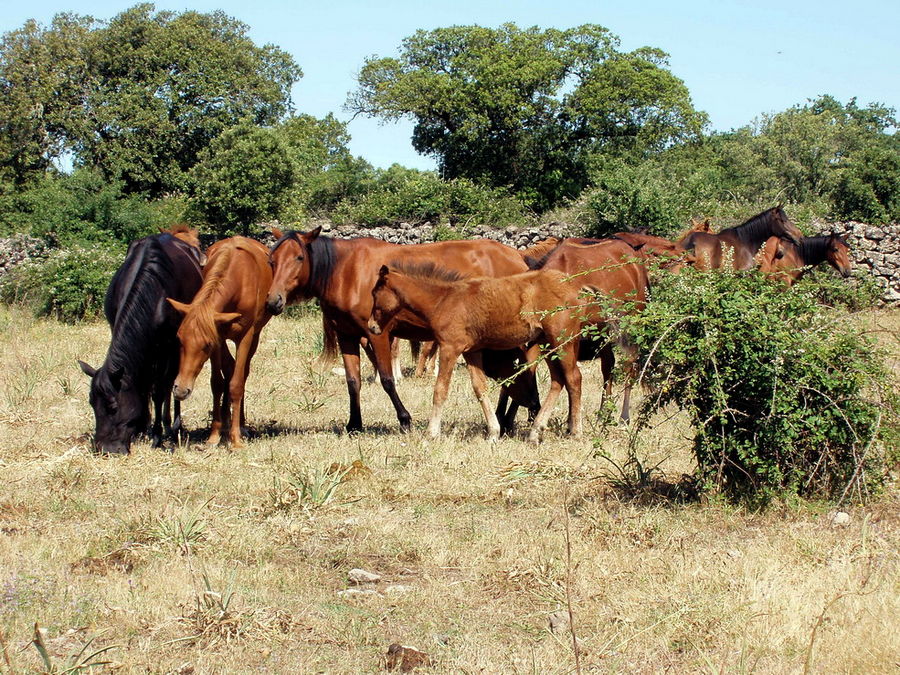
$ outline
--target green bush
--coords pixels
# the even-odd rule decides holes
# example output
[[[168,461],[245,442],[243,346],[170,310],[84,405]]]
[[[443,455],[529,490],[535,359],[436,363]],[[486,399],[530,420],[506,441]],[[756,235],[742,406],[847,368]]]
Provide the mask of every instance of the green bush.
[[[787,496],[866,499],[880,489],[896,448],[886,439],[897,430],[898,403],[889,374],[871,339],[859,331],[852,315],[820,306],[810,286],[787,290],[755,273],[716,272],[702,273],[687,269],[678,274],[660,275],[644,313],[624,319],[623,326],[640,347],[647,362],[644,381],[654,384],[655,392],[644,400],[638,424],[647,425],[653,412],[672,402],[689,413],[694,431],[693,446],[700,482],[734,500],[763,503],[773,498]]]
[[[51,316],[63,321],[72,322],[102,316],[105,293],[113,275],[123,259],[122,251],[112,248],[95,246],[89,247],[76,246],[71,248],[54,250],[47,258],[28,261],[17,266],[0,280],[0,300],[9,303],[20,303],[31,308],[36,316]]]
[[[401,222],[420,223],[444,220],[464,228],[471,223],[488,224],[500,227],[515,223],[520,224],[526,217],[520,203],[503,190],[481,186],[467,179],[443,180],[434,173],[414,170],[395,165],[377,174],[366,192],[359,198],[342,200],[336,208],[333,217],[337,223],[353,223],[374,226],[391,225]]]

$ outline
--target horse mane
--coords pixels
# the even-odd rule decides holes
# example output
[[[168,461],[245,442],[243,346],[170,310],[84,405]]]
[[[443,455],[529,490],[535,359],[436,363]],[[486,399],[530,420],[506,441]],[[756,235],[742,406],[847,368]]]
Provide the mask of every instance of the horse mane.
[[[828,253],[828,243],[832,235],[819,235],[821,236],[805,237],[801,240],[801,245],[797,248],[804,265],[816,265],[826,260]]]
[[[540,257],[536,257],[528,255],[523,255],[523,258],[529,270],[537,270],[542,269],[550,257],[559,247],[563,242],[563,240],[558,240],[555,246],[550,249],[545,251]]]
[[[310,269],[307,285],[303,290],[308,297],[322,297],[328,290],[337,260],[337,256],[334,244],[334,240],[329,237],[321,235],[313,240],[308,246],[308,254]],[[289,240],[295,241],[302,246],[298,230],[289,230],[282,235],[273,246],[270,252],[270,257],[284,243]]]
[[[527,264],[529,258],[536,259],[540,258],[557,247],[561,240],[556,237],[549,237],[538,242],[532,246],[523,250],[519,250],[518,252]]]
[[[120,269],[125,274],[132,274],[121,305],[117,308],[112,333],[112,338],[105,363],[110,372],[118,370],[128,373],[141,372],[143,363],[154,353],[154,326],[151,318],[157,316],[159,303],[167,296],[165,280],[173,278],[175,272],[171,260],[164,250],[164,244],[172,234],[150,236],[136,242],[131,248]]]
[[[770,236],[770,230],[767,229],[773,218],[777,215],[787,221],[787,216],[780,205],[762,212],[752,217],[740,225],[726,229],[731,232],[741,241],[746,244],[751,244],[763,241]],[[722,230],[720,234],[726,231]]]
[[[235,242],[230,242],[228,246],[224,247],[213,259],[212,263],[205,269],[203,284],[190,305],[190,310],[184,318],[182,326],[191,326],[207,343],[216,344],[219,340],[218,328],[215,319],[216,312],[212,300],[215,295],[223,286],[228,268],[235,251],[240,247]]]
[[[392,261],[389,265],[390,268],[400,272],[408,276],[426,281],[445,282],[455,282],[467,278],[458,272],[441,266],[431,261]]]

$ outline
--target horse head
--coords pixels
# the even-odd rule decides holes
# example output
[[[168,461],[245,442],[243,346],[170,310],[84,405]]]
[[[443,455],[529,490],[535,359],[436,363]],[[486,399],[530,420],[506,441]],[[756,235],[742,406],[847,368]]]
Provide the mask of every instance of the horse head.
[[[381,265],[376,283],[372,290],[373,302],[372,310],[367,325],[369,331],[375,335],[381,334],[401,308],[401,301],[392,283],[393,277],[397,276],[398,272],[391,272],[387,265]]]
[[[798,247],[802,244],[803,234],[797,227],[788,217],[781,204],[772,209],[772,231],[773,235],[789,240]]]
[[[221,312],[191,312],[192,305],[166,298],[170,305],[184,317],[177,334],[180,344],[179,370],[173,385],[173,396],[180,401],[187,399],[192,392],[197,377],[208,359],[220,343],[219,327],[230,323],[240,318],[242,314],[234,312],[225,313]]]
[[[280,314],[286,306],[302,298],[311,278],[311,262],[309,248],[313,241],[317,239],[321,231],[321,226],[307,233],[290,231],[282,235],[269,252],[269,262],[273,269],[273,279],[267,299],[266,306],[269,312],[274,315]]]
[[[105,364],[96,369],[84,362],[78,361],[82,371],[91,378],[89,401],[94,411],[95,419],[94,448],[100,452],[114,454],[129,454],[132,437],[145,430],[149,422],[149,411],[137,389],[121,368],[109,367]]]
[[[841,237],[833,232],[829,236],[826,243],[827,247],[826,257],[827,261],[845,277],[850,277],[852,270],[852,264],[849,253],[849,244]]]

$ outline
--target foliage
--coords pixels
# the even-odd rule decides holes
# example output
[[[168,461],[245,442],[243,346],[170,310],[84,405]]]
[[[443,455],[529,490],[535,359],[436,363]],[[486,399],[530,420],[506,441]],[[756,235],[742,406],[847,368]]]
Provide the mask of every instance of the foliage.
[[[124,195],[122,182],[107,182],[97,172],[81,169],[67,175],[47,174],[31,183],[21,191],[0,198],[0,231],[27,233],[39,237],[44,237],[65,245],[76,243],[116,241],[126,243],[183,220],[185,206],[176,196],[151,202],[138,195]]]
[[[219,235],[249,233],[250,225],[262,219],[275,217],[288,200],[289,192],[295,181],[296,168],[290,156],[288,147],[275,130],[246,123],[227,129],[201,153],[199,162],[192,172],[193,185],[193,204]]]
[[[394,224],[400,222],[418,223],[446,220],[463,228],[472,221],[500,226],[522,222],[525,218],[522,207],[517,201],[502,190],[480,186],[467,179],[442,180],[435,174],[394,165],[387,170],[375,172],[366,192],[358,199],[346,199],[339,203],[333,216],[337,223],[352,222],[374,226]]]
[[[457,26],[426,31],[421,30],[403,41],[400,58],[368,58],[359,74],[359,87],[346,104],[352,112],[392,120],[407,118],[414,119],[413,146],[422,153],[436,157],[445,178],[466,178],[499,187],[508,185],[536,208],[545,209],[568,197],[575,197],[588,182],[586,165],[593,153],[637,154],[659,150],[674,142],[699,135],[706,117],[693,109],[686,86],[667,69],[667,55],[659,50],[645,47],[628,53],[618,51],[619,39],[603,27],[589,24],[567,30],[529,28],[523,30],[509,22],[496,29],[473,26]]]
[[[155,197],[183,188],[184,173],[196,163],[199,152],[225,129],[248,117],[257,125],[274,123],[290,110],[289,91],[302,72],[289,55],[273,46],[258,47],[247,37],[248,27],[218,11],[212,13],[159,11],[150,3],[134,5],[106,23],[73,15],[58,15],[47,30],[30,21],[23,28],[5,35],[0,50],[0,86],[6,90],[10,116],[0,135],[0,160],[20,183],[31,170],[44,170],[67,151],[73,153],[76,166],[96,167],[108,181],[122,180],[125,192],[144,192]],[[13,156],[21,138],[26,142],[27,152],[20,161]]]
[[[18,302],[30,307],[36,316],[51,316],[69,323],[85,319],[92,319],[101,316],[105,294],[114,273],[122,261],[122,253],[116,249],[96,245],[92,247],[78,246],[53,251],[47,258],[28,261],[17,266],[0,280],[0,300],[7,303]]]
[[[653,299],[642,314],[624,319],[624,328],[642,349],[646,363],[645,382],[651,382],[657,391],[643,404],[640,424],[647,425],[652,412],[671,402],[688,411],[694,428],[694,450],[701,482],[731,498],[760,503],[781,495],[866,499],[880,488],[891,458],[886,457],[886,435],[897,428],[898,402],[879,352],[868,337],[860,334],[850,314],[822,309],[807,290],[796,288],[790,292],[754,273],[718,272],[700,273],[690,269],[660,277],[653,290]]]

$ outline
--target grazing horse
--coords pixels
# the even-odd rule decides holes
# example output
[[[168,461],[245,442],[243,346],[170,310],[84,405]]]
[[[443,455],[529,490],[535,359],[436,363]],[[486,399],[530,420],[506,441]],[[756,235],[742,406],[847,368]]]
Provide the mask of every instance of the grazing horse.
[[[432,412],[428,428],[431,437],[439,437],[441,429],[441,416],[454,366],[461,354],[467,363],[475,395],[482,407],[490,439],[498,439],[501,430],[499,422],[487,399],[482,351],[486,349],[513,349],[537,342],[547,345],[555,354],[547,360],[551,375],[551,387],[534,421],[529,439],[538,442],[563,385],[569,394],[569,434],[580,435],[581,376],[577,361],[583,299],[579,299],[580,285],[567,282],[567,274],[554,271],[527,272],[500,278],[481,277],[469,278],[433,266],[413,265],[390,267],[383,265],[371,293],[373,300],[367,328],[374,335],[391,331],[400,313],[410,312],[429,328],[439,346],[439,371],[434,387]]]
[[[100,452],[128,454],[133,436],[147,430],[150,422],[149,403],[152,396],[154,415],[151,437],[154,447],[161,445],[164,431],[168,434],[180,427],[180,407],[176,400],[173,426],[170,411],[170,396],[172,384],[178,369],[178,344],[176,333],[182,318],[165,301],[168,296],[189,302],[201,285],[201,253],[197,247],[185,241],[196,241],[196,232],[177,226],[171,231],[146,237],[131,243],[124,261],[112,278],[104,303],[104,312],[111,328],[111,341],[103,365],[96,369],[82,361],[78,362],[83,372],[91,378],[90,401],[95,417],[94,447]]]
[[[773,236],[789,240],[795,244],[799,245],[802,233],[788,218],[781,206],[776,206],[755,216],[739,226],[724,229],[716,234],[697,231],[692,232],[678,242],[685,248],[693,252],[697,260],[695,266],[700,269],[718,269],[722,266],[725,249],[731,249],[733,253],[733,266],[735,270],[744,270],[752,268],[756,263],[755,257],[764,242]]]
[[[603,330],[615,321],[617,313],[641,311],[646,303],[649,281],[646,269],[640,261],[640,257],[629,244],[616,239],[602,240],[564,239],[560,244],[541,259],[528,262],[532,269],[557,270],[565,273],[583,286],[589,287],[603,297],[603,302],[594,304],[590,312],[584,318],[583,326],[591,325]],[[579,357],[583,359],[599,356],[607,397],[612,393],[612,371],[614,364],[614,356],[610,344],[595,344],[583,337]],[[619,342],[627,357],[629,375],[626,381],[621,417],[627,421],[630,416],[630,396],[638,350],[623,337],[619,337]]]
[[[372,306],[371,288],[375,285],[379,268],[384,264],[438,263],[464,276],[506,276],[528,270],[520,252],[493,240],[451,241],[411,245],[398,245],[371,238],[343,239],[320,236],[321,227],[306,233],[291,231],[280,237],[269,254],[274,276],[266,305],[272,314],[279,314],[287,305],[314,297],[319,300],[325,322],[334,331],[343,360],[350,403],[350,414],[346,429],[351,432],[363,429],[360,405],[360,340],[364,339],[364,347],[377,369],[382,386],[394,406],[402,430],[409,430],[410,416],[397,393],[391,365],[390,336],[416,340],[432,340],[430,332],[400,316],[390,332],[372,333],[367,325]]]
[[[765,244],[759,257],[760,269],[766,275],[780,280],[789,287],[799,280],[808,268],[827,262],[845,277],[850,277],[852,266],[849,254],[849,247],[846,241],[836,234],[802,238],[799,247],[776,237],[770,238]]]
[[[238,236],[217,242],[207,250],[208,262],[204,268],[203,283],[192,303],[185,303],[169,297],[169,302],[184,318],[178,332],[181,347],[180,367],[172,390],[177,401],[185,400],[192,392],[196,379],[207,359],[211,360],[211,386],[213,398],[212,424],[208,444],[219,444],[224,423],[230,419],[228,437],[233,447],[242,447],[241,427],[245,426],[244,394],[251,361],[256,351],[262,329],[272,316],[265,307],[267,293],[272,281],[272,272],[268,262],[268,248],[254,240]],[[235,343],[235,356],[231,357],[226,340]]]

